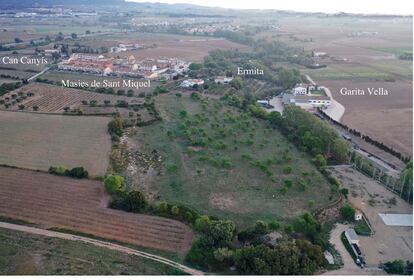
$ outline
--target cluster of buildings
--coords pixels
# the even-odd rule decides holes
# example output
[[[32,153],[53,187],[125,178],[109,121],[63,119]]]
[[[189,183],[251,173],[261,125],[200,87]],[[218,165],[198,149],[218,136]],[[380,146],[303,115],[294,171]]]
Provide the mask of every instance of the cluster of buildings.
[[[148,59],[141,61],[137,61],[133,55],[132,55],[127,58],[118,58],[106,57],[102,55],[96,55],[75,53],[71,55],[69,59],[65,60],[58,64],[58,69],[64,71],[69,71],[86,73],[107,76],[123,76],[139,78],[153,79],[162,77],[166,79],[174,78],[174,76],[181,75],[188,71],[190,63],[174,58]]]
[[[285,92],[282,97],[282,101],[283,105],[295,105],[300,107],[304,109],[313,109],[317,107],[325,108],[331,105],[331,98],[326,95],[322,87],[317,85],[309,84],[298,84],[293,88],[292,88],[290,92]]]
[[[200,79],[185,79],[180,85],[181,88],[189,89],[190,88],[194,88],[194,86],[202,86],[204,84],[204,80]]]
[[[205,24],[204,25],[194,26],[196,27],[185,28],[184,31],[185,33],[195,35],[214,35],[215,32],[222,31],[228,31],[235,32],[239,30],[240,30],[240,26],[236,25],[230,25],[232,24],[227,25]]]
[[[118,53],[128,51],[132,51],[137,50],[143,47],[139,44],[127,43],[121,43],[114,47],[112,47],[110,48],[110,52],[113,53]]]

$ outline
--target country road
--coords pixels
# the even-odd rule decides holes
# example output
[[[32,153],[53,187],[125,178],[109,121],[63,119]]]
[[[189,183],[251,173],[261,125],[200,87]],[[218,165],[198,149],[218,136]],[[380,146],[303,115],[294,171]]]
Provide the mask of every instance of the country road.
[[[90,238],[76,235],[59,232],[27,226],[8,223],[0,222],[0,228],[2,228],[24,232],[32,234],[40,235],[54,238],[58,238],[67,240],[84,242],[86,243],[116,251],[149,259],[173,267],[191,275],[204,275],[203,272],[186,266],[157,255],[152,254],[141,251],[113,243]]]
[[[27,79],[28,82],[30,82],[40,76],[47,72],[50,68],[51,67],[47,67],[45,68],[40,72],[34,75]]]

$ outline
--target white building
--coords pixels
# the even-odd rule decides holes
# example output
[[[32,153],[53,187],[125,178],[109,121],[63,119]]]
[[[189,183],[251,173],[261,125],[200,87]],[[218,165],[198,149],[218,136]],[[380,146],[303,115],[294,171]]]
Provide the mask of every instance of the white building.
[[[308,88],[305,86],[301,84],[296,86],[292,89],[292,94],[296,96],[301,95],[306,95],[308,92]]]
[[[200,79],[186,79],[188,80],[184,80],[180,85],[180,87],[185,88],[191,88],[195,86],[193,85],[197,85],[199,86],[204,84],[204,80]]]
[[[233,77],[219,76],[217,76],[214,81],[215,83],[220,84],[226,84],[230,83],[233,79]]]
[[[330,98],[326,96],[310,95],[296,95],[296,96],[292,94],[284,94],[282,98],[282,103],[285,105],[295,105],[300,107],[306,110],[309,109],[313,109],[319,107],[327,107],[331,105],[331,100]]]
[[[345,232],[345,236],[351,245],[354,244],[358,246],[359,246],[359,239],[354,229],[352,228],[348,228]]]

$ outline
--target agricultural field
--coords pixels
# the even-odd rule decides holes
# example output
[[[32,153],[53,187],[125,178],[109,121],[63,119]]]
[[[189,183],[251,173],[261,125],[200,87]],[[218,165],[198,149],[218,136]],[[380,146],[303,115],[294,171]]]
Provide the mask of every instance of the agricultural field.
[[[156,104],[163,121],[151,125],[129,130],[121,139],[120,148],[112,153],[112,168],[126,176],[130,186],[144,189],[152,200],[186,205],[203,214],[208,214],[233,220],[241,227],[251,226],[257,219],[269,220],[273,218],[288,220],[303,212],[318,208],[337,198],[335,194],[331,194],[329,185],[311,162],[307,155],[297,150],[284,136],[261,121],[237,111],[231,107],[224,106],[215,100],[196,100],[191,97],[178,97],[171,94],[156,97]]]
[[[287,44],[304,50],[309,54],[314,50],[327,53],[328,58],[315,58],[316,63],[327,64],[327,68],[317,69],[307,69],[301,66],[301,72],[310,76],[314,81],[331,89],[334,98],[345,107],[345,111],[342,122],[407,155],[412,155],[412,61],[399,59],[399,55],[408,51],[412,51],[412,17],[398,18],[399,19],[368,17],[364,18],[342,17],[320,17],[308,15],[302,15],[300,19],[291,17],[280,18],[280,31],[263,33],[261,36],[270,40],[279,40]],[[381,87],[388,90],[389,96],[344,96],[339,93],[341,88],[353,89],[358,88],[367,91],[367,87],[372,88],[377,88]]]
[[[191,246],[193,235],[191,229],[182,223],[174,220],[153,216],[131,213],[110,209],[106,207],[109,199],[104,190],[103,184],[98,181],[83,179],[75,179],[38,172],[11,168],[0,167],[0,216],[21,220],[51,228],[59,228],[92,235],[111,240],[115,240],[140,246],[172,252],[182,256],[188,251]]]
[[[27,79],[35,74],[35,73],[27,71],[21,70],[8,69],[0,68],[0,75],[9,75],[7,76],[15,77],[21,79]]]
[[[69,110],[79,108],[85,100],[88,104],[92,100],[96,101],[96,106],[101,106],[105,105],[105,101],[109,101],[109,105],[116,105],[118,100],[125,101],[131,103],[140,104],[144,104],[144,98],[135,97],[119,96],[111,94],[105,94],[82,90],[71,88],[63,87],[42,83],[31,83],[13,91],[8,93],[0,98],[0,100],[4,100],[4,104],[0,105],[3,109],[35,112],[48,113],[63,113],[68,106]],[[18,107],[24,105],[23,109]]]
[[[324,85],[330,89],[336,100],[346,107],[342,122],[353,128],[385,143],[407,155],[411,155],[413,146],[412,139],[412,113],[412,94],[408,94],[412,91],[412,85],[400,82],[361,82],[325,81]],[[364,89],[366,93],[368,88],[384,88],[390,93],[386,96],[371,96],[367,94],[362,96],[348,96],[340,94],[340,90],[345,87],[350,89],[357,88]]]
[[[108,54],[112,56],[128,57],[133,54],[137,60],[142,60],[150,58],[170,57],[174,57],[185,60],[196,62],[201,62],[208,52],[217,49],[238,49],[242,51],[250,50],[247,46],[231,42],[225,39],[196,36],[198,37],[181,35],[165,34],[160,34],[140,33],[135,32],[122,35],[114,35],[102,37],[86,38],[82,40],[82,44],[97,47],[105,46],[106,47],[112,47],[123,42],[133,42],[143,44],[149,48],[139,50]]]
[[[50,166],[55,166],[62,165],[68,168],[79,166],[84,166],[92,176],[104,175],[108,167],[110,150],[111,146],[109,134],[107,132],[107,124],[112,119],[105,117],[86,117],[53,115],[0,111],[0,123],[1,131],[0,150],[2,151],[0,155],[0,164],[25,168],[36,170],[48,170]]]
[[[6,229],[0,229],[0,275],[107,275],[164,275],[179,274],[180,272],[166,265],[143,258],[120,253],[115,251],[76,241],[71,241],[45,237]]]

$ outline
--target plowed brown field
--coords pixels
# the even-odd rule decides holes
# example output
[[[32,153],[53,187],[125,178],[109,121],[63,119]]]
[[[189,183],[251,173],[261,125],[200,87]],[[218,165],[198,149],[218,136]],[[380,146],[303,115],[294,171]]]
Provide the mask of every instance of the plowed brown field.
[[[57,227],[81,232],[105,238],[129,243],[145,247],[175,252],[181,255],[186,253],[191,246],[193,235],[191,229],[182,223],[174,220],[154,216],[124,212],[107,208],[106,205],[108,198],[105,193],[101,182],[89,180],[79,180],[32,171],[4,167],[0,167],[0,216],[23,220],[48,227]]]

